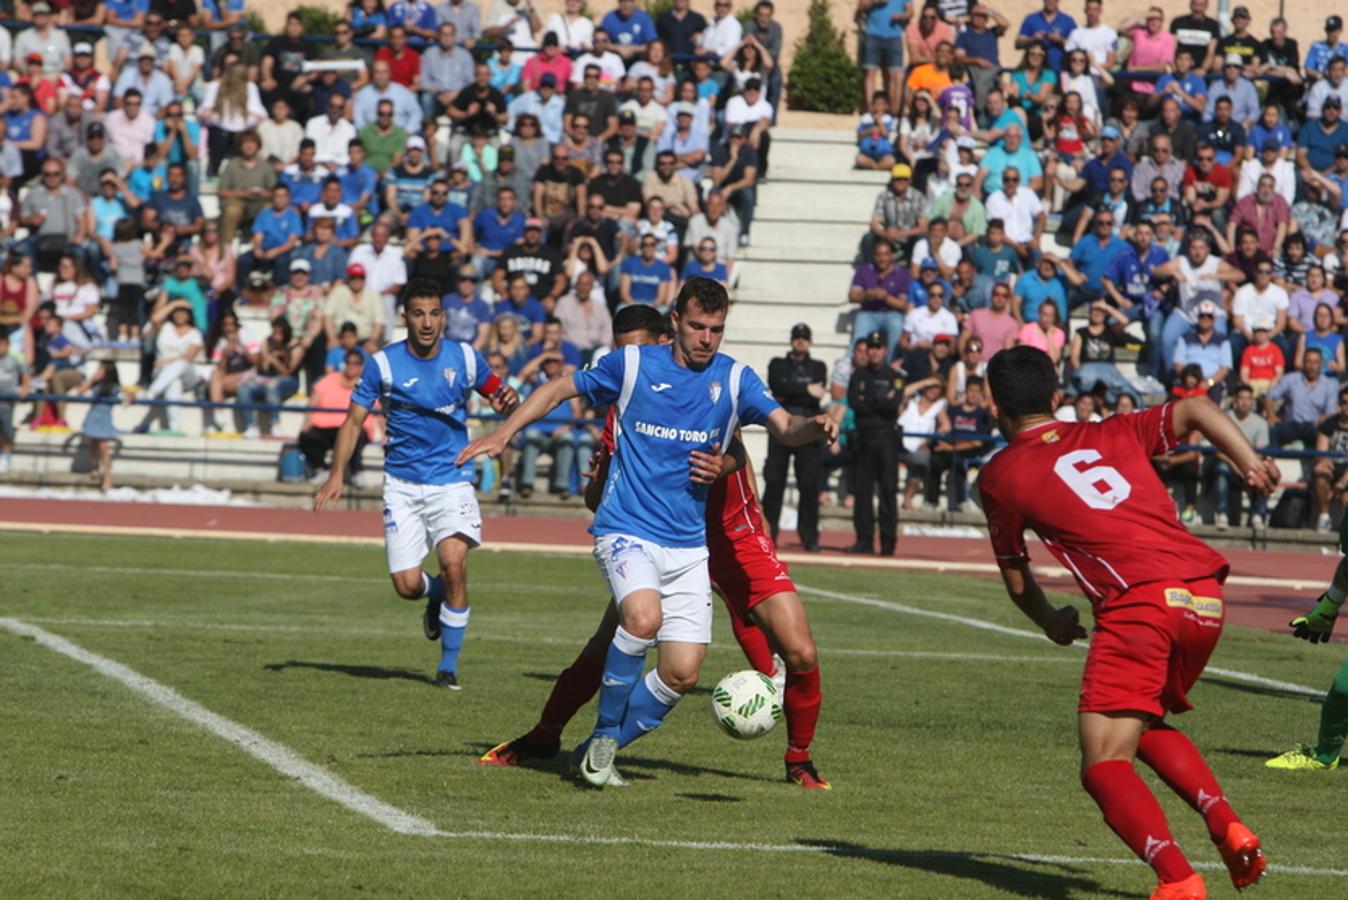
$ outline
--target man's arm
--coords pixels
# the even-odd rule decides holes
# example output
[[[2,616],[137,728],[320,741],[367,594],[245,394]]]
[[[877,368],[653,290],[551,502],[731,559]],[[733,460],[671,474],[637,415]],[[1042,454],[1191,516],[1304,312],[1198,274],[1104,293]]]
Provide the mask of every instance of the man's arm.
[[[470,443],[461,451],[456,460],[456,465],[461,465],[484,454],[492,458],[498,457],[512,438],[526,426],[538,420],[562,403],[579,395],[573,376],[567,375],[545,384],[532,392],[526,400],[492,433]]]
[[[364,423],[370,411],[354,402],[349,405],[347,416],[338,432],[333,453],[329,477],[314,497],[313,506],[314,512],[319,512],[328,504],[335,503],[340,499],[343,487],[346,466],[355,448]]]
[[[1078,611],[1071,605],[1055,608],[1049,604],[1043,591],[1031,571],[1029,561],[1024,560],[1008,568],[1002,568],[1001,573],[1008,594],[1019,609],[1042,630],[1049,639],[1060,645],[1071,645],[1075,640],[1087,638],[1087,631],[1080,625]]]
[[[1182,399],[1174,404],[1172,410],[1172,424],[1175,435],[1186,435],[1195,429],[1203,434],[1217,450],[1233,462],[1249,487],[1264,494],[1271,493],[1279,484],[1281,476],[1274,460],[1262,458],[1250,444],[1233,420],[1224,413],[1206,396]]]
[[[837,437],[838,430],[837,423],[830,417],[823,414],[811,417],[788,414],[784,409],[778,408],[769,417],[765,425],[770,435],[779,442],[788,446],[803,446],[825,438],[831,444]]]

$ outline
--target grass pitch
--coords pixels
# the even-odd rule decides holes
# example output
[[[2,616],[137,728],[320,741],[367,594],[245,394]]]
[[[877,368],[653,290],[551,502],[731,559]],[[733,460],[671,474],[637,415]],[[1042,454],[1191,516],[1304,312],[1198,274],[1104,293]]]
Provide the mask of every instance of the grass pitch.
[[[0,628],[0,895],[138,895],[736,896],[1091,897],[1144,896],[1153,879],[1105,827],[1077,781],[1074,710],[1081,651],[806,592],[821,653],[825,699],[814,759],[835,790],[809,794],[783,781],[784,728],[749,744],[728,740],[711,723],[705,687],[684,700],[659,731],[618,756],[632,788],[599,792],[577,786],[564,761],[512,770],[474,766],[477,755],[531,727],[552,681],[591,633],[606,598],[589,559],[476,553],[471,562],[473,617],[460,671],[466,690],[452,695],[430,685],[439,649],[420,637],[420,605],[399,602],[388,587],[379,549],[10,534],[0,542],[0,617],[22,620],[130,668],[294,751],[370,795],[461,837],[406,836],[326,799],[223,740],[89,667]],[[1215,676],[1194,689],[1199,708],[1179,722],[1207,754],[1239,812],[1263,835],[1272,863],[1295,868],[1268,875],[1258,897],[1337,897],[1348,893],[1348,871],[1336,841],[1348,773],[1273,773],[1262,761],[1314,733],[1319,706],[1304,696]],[[1027,628],[992,580],[798,567],[801,586]],[[1213,665],[1320,688],[1331,680],[1343,651],[1229,627]],[[1180,842],[1198,863],[1218,862],[1199,819],[1163,787],[1158,791]],[[703,685],[744,665],[721,609]],[[570,748],[593,724],[592,705],[568,729],[563,746]],[[1223,871],[1206,871],[1213,896],[1235,896]]]

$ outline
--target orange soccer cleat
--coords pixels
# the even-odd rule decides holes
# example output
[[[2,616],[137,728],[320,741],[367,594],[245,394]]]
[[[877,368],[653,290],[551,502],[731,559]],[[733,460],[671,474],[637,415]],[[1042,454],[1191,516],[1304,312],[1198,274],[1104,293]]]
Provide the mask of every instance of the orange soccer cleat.
[[[1255,884],[1264,873],[1267,863],[1258,837],[1240,822],[1232,822],[1228,827],[1225,839],[1217,847],[1228,869],[1233,885],[1240,890]]]
[[[1206,885],[1201,875],[1195,873],[1187,878],[1176,882],[1163,882],[1158,884],[1153,891],[1150,900],[1206,900],[1207,896]]]

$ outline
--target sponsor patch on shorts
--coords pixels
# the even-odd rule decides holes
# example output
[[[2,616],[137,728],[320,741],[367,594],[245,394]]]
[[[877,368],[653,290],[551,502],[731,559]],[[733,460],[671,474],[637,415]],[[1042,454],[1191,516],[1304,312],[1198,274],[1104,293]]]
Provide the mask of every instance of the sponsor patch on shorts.
[[[1221,598],[1197,597],[1187,590],[1179,589],[1166,589],[1165,596],[1167,606],[1174,608],[1186,609],[1201,617],[1210,618],[1221,618],[1223,613],[1223,607]]]

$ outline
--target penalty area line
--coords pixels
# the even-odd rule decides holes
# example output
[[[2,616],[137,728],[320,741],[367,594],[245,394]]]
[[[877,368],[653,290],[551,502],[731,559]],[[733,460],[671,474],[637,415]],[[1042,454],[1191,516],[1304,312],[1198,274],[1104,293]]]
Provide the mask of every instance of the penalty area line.
[[[30,638],[40,646],[88,666],[151,702],[233,744],[281,774],[299,782],[310,790],[400,834],[426,836],[441,834],[434,824],[367,794],[334,774],[309,762],[288,748],[183,696],[173,689],[122,664],[97,654],[39,627],[11,618],[0,618],[0,627],[18,636]]]

